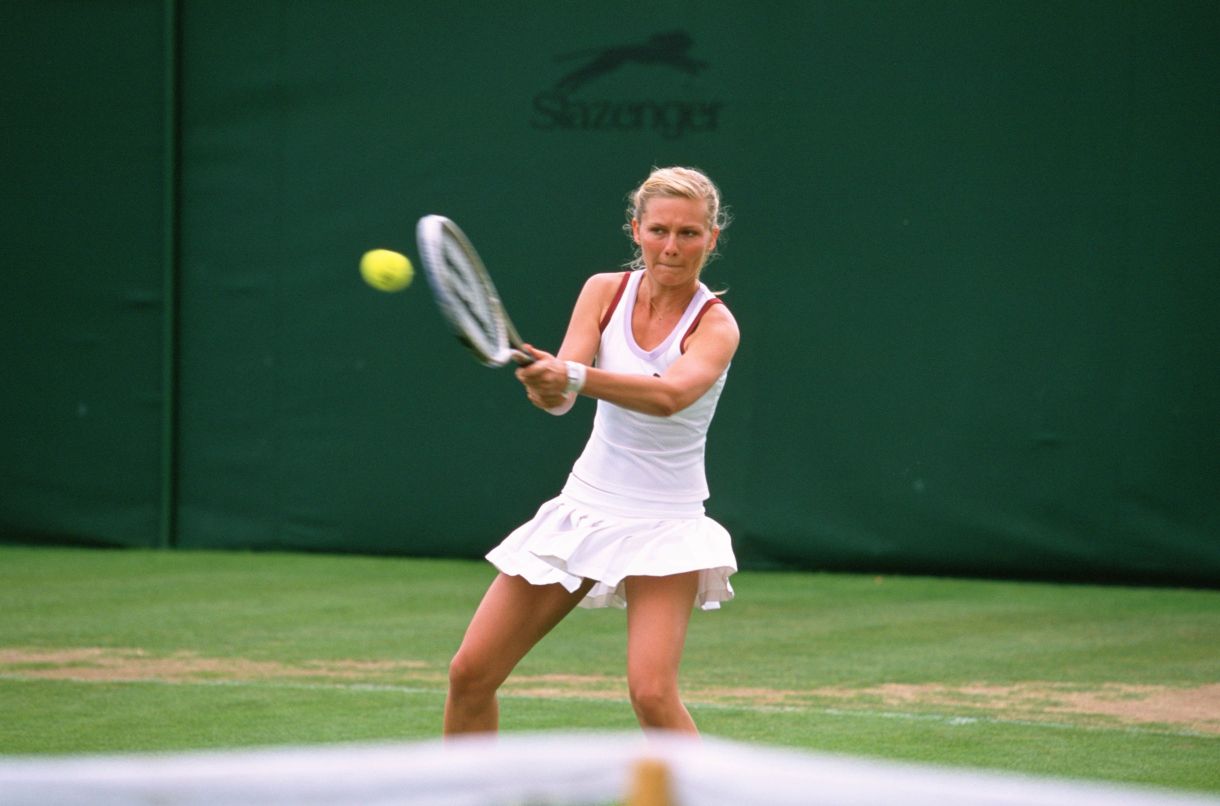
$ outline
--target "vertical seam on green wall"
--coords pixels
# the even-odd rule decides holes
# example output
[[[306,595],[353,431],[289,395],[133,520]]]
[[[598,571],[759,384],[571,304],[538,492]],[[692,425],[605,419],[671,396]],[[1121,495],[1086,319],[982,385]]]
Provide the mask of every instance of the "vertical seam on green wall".
[[[163,0],[164,49],[163,150],[163,279],[162,366],[162,426],[160,468],[160,510],[158,543],[161,548],[170,548],[176,545],[178,388],[179,206],[180,116],[180,42],[179,0]]]

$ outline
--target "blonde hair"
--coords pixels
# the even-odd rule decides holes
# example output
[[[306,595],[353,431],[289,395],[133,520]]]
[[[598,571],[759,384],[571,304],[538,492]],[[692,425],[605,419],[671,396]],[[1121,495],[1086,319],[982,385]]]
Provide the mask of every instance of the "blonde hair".
[[[651,199],[660,197],[693,199],[706,202],[707,208],[707,226],[722,232],[730,223],[729,211],[722,203],[719,189],[705,173],[696,168],[675,166],[662,168],[654,168],[648,177],[636,188],[628,194],[627,220],[623,230],[632,238],[632,221],[640,221]],[[630,268],[643,268],[642,254],[637,244],[633,259],[626,265]],[[714,248],[707,256],[707,263],[719,254]]]

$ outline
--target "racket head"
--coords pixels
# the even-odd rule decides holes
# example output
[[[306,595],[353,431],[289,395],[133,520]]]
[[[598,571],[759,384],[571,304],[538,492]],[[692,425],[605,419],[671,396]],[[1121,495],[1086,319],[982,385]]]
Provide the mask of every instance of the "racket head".
[[[417,224],[416,235],[420,255],[428,281],[442,313],[460,342],[484,365],[493,367],[504,366],[510,362],[519,363],[521,339],[507,316],[491,278],[473,245],[458,226],[446,217],[434,214],[422,217]]]

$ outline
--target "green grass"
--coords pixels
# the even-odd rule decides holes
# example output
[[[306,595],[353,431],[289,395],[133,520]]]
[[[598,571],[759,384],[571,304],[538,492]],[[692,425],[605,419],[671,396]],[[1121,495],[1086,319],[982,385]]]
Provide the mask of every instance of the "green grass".
[[[482,562],[302,555],[0,547],[0,650],[96,648],[141,651],[149,659],[178,655],[271,662],[292,668],[322,661],[411,661],[413,672],[267,679],[221,671],[180,680],[47,680],[38,671],[57,664],[0,663],[0,754],[115,752],[433,738],[439,732],[446,664],[493,571]],[[801,693],[830,687],[858,689],[887,684],[940,685],[1047,683],[1082,688],[1119,684],[1191,688],[1220,682],[1220,596],[1218,592],[848,575],[744,572],[734,578],[739,597],[718,613],[694,614],[683,672],[684,687],[693,692],[721,687]],[[691,711],[705,733],[730,739],[894,759],[1220,791],[1220,735],[1175,724],[1133,724],[1052,714],[1030,719],[979,709],[915,703],[899,707],[858,696],[841,702],[812,696],[779,706],[707,696],[693,698]],[[632,729],[634,722],[622,684],[625,619],[621,611],[576,611],[523,662],[517,674],[612,675],[608,690],[591,697],[547,697],[506,691],[502,711],[505,730]]]

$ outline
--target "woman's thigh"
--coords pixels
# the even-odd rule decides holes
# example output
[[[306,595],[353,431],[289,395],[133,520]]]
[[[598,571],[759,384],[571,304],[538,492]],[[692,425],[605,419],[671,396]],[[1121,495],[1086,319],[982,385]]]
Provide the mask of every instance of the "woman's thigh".
[[[675,686],[684,646],[686,634],[698,587],[698,571],[662,577],[631,577],[626,580],[628,635],[628,679],[634,685],[645,683]]]
[[[570,592],[558,584],[535,586],[520,577],[500,574],[493,581],[472,618],[454,661],[462,668],[497,685],[504,680],[520,660],[576,606],[592,584],[587,580],[576,592]]]

